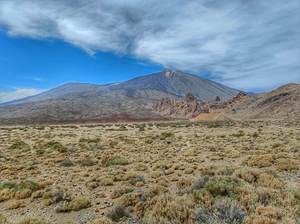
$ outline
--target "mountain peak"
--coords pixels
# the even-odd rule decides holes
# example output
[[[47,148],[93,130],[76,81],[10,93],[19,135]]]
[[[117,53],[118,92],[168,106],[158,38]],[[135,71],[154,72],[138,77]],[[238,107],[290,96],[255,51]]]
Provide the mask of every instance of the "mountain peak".
[[[163,72],[165,76],[169,78],[173,73],[175,71],[170,69],[171,68],[166,68],[161,72]]]

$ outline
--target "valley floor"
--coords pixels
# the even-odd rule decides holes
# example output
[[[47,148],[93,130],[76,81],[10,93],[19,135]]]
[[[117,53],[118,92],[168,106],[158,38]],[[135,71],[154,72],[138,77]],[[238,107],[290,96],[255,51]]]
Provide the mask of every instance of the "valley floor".
[[[300,121],[224,121],[106,124],[33,126],[0,127],[0,223],[176,223],[288,223],[300,222]]]

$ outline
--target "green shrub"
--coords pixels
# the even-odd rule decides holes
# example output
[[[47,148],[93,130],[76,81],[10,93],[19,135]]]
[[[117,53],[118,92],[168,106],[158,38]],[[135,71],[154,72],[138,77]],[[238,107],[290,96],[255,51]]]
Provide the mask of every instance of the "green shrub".
[[[17,140],[16,142],[12,144],[9,148],[10,150],[19,149],[30,149],[30,146],[28,144],[21,140]]]
[[[14,182],[5,182],[1,184],[0,185],[0,190],[7,189],[5,188],[11,189],[15,187],[16,185],[16,183]]]
[[[107,164],[111,166],[112,165],[127,165],[128,163],[128,159],[124,157],[120,157],[118,156],[116,157],[115,157],[108,159]]]
[[[39,184],[32,181],[24,181],[26,182],[22,182],[17,185],[13,188],[15,192],[16,192],[26,189],[33,191],[37,191],[40,187]]]
[[[41,155],[45,153],[47,151],[44,149],[38,149],[37,151],[36,149],[36,154],[39,155]]]
[[[59,151],[60,152],[66,152],[66,147],[62,145],[62,143],[55,141],[51,141],[49,142],[45,144],[44,143],[43,149],[48,149],[48,148]]]
[[[235,197],[237,192],[236,193],[236,189],[239,185],[238,181],[236,178],[229,176],[213,176],[205,185],[205,190],[207,190],[213,197],[224,196]]]
[[[160,135],[165,138],[172,137],[174,136],[174,133],[172,132],[162,132]]]

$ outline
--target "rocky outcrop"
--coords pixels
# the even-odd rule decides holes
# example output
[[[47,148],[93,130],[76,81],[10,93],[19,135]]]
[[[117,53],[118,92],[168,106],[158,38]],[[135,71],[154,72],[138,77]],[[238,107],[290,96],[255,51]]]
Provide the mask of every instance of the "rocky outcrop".
[[[234,97],[226,102],[226,106],[224,107],[231,107],[235,105],[236,104],[240,103],[247,98],[247,96],[245,92],[244,91],[240,91],[237,95],[237,96]]]
[[[168,98],[163,98],[158,102],[157,103],[154,108],[154,111],[162,116],[174,117],[181,118],[187,118],[189,119],[194,117],[201,113],[208,113],[209,109],[205,107],[205,103],[198,99],[190,93],[187,93],[185,99],[183,100],[175,100],[171,98],[167,97]]]

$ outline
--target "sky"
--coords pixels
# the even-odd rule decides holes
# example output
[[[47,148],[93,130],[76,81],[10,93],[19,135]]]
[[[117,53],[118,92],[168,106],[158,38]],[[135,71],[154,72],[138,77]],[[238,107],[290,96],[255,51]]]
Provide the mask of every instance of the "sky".
[[[294,0],[200,0],[146,0],[63,0],[0,0],[0,103],[36,94],[68,82],[77,82],[101,84],[125,81],[135,77],[158,72],[166,67],[191,73],[223,84],[233,88],[250,92],[262,92],[269,91],[288,83],[300,83],[300,0]]]

